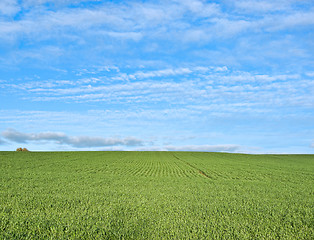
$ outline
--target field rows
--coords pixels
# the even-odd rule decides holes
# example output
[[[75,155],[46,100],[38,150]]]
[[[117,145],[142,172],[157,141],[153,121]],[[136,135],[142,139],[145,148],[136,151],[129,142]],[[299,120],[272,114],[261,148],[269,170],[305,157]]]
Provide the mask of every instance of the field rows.
[[[0,152],[0,239],[181,239],[314,239],[314,222],[313,218],[314,202],[314,155],[254,155],[215,153],[169,152],[51,152],[44,153]]]

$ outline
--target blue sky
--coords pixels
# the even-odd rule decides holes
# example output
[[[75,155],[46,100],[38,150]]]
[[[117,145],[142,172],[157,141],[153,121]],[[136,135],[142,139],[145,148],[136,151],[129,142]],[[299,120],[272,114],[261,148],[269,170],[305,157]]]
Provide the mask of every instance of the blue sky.
[[[18,146],[40,151],[95,150],[163,150],[218,151],[252,153],[314,153],[314,2],[310,0],[238,0],[207,1],[193,0],[144,1],[32,0],[0,0],[0,150],[15,150]]]

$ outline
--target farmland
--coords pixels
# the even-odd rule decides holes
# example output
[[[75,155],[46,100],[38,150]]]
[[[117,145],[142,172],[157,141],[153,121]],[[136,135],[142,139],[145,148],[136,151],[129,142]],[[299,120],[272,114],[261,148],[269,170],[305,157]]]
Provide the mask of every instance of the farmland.
[[[0,152],[0,239],[188,239],[314,239],[314,155],[254,155],[219,153],[175,152]]]

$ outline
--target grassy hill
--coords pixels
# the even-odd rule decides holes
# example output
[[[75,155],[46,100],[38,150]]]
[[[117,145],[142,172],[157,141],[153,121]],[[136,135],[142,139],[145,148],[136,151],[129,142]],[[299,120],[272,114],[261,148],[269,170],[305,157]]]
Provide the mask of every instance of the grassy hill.
[[[173,152],[0,152],[0,239],[177,239],[314,239],[314,155],[254,155],[219,153]]]

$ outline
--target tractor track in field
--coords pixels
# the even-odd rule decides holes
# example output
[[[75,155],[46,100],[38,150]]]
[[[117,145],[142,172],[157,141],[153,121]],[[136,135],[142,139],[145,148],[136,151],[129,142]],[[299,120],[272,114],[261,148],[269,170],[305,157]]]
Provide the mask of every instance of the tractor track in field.
[[[174,154],[173,155],[172,153],[173,157],[189,166],[198,171],[198,173],[202,175],[207,178],[212,179],[213,179],[213,178],[200,169],[185,161]]]

